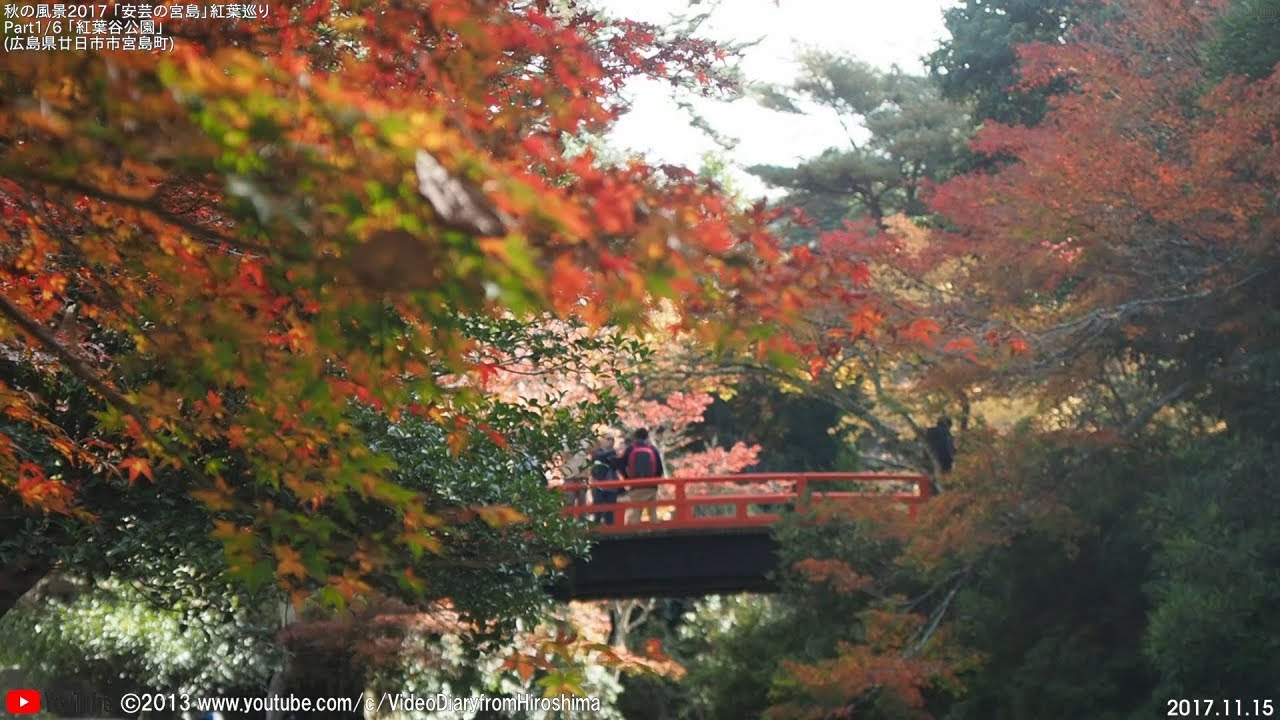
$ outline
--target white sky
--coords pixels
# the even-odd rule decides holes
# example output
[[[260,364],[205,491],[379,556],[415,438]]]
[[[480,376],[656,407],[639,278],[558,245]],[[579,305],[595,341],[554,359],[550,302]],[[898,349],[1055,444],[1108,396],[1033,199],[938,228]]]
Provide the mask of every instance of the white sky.
[[[941,12],[955,3],[950,0],[776,0],[727,0],[701,28],[701,34],[717,40],[764,40],[745,52],[742,67],[747,81],[786,83],[796,77],[794,58],[797,48],[807,46],[842,52],[886,69],[894,63],[908,72],[924,73],[921,57],[934,49],[945,33]],[[699,101],[696,107],[718,132],[741,141],[729,156],[739,168],[754,164],[790,165],[830,147],[845,144],[845,135],[833,116],[803,116],[766,110],[749,99],[730,104]],[[678,164],[697,169],[703,153],[717,148],[702,132],[688,125],[688,116],[670,99],[669,86],[650,81],[632,81],[624,92],[634,108],[619,121],[610,139],[616,146],[645,154],[652,162]],[[606,0],[603,4],[614,16],[665,24],[673,12],[686,12],[686,0]],[[762,195],[765,187],[744,173],[735,173],[748,196]]]

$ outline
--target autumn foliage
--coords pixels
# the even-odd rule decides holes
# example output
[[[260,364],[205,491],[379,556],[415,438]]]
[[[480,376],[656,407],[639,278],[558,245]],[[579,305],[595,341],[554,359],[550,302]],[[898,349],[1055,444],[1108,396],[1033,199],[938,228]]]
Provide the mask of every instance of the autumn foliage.
[[[1250,83],[1235,77],[1210,87],[1196,49],[1212,38],[1212,20],[1226,7],[1220,3],[1127,3],[1125,21],[1106,28],[1083,30],[1076,42],[1061,46],[1034,44],[1021,49],[1024,86],[1035,88],[1061,78],[1076,89],[1051,100],[1051,115],[1034,128],[988,125],[973,143],[980,152],[1011,159],[997,173],[967,175],[940,187],[933,202],[961,231],[950,236],[947,255],[976,258],[965,267],[975,294],[1000,311],[1005,327],[1025,337],[1036,349],[1032,379],[1054,362],[1070,362],[1071,372],[1050,373],[1058,399],[1073,391],[1057,384],[1100,368],[1130,342],[1140,353],[1163,349],[1189,332],[1215,331],[1231,316],[1246,324],[1252,310],[1238,306],[1238,290],[1260,281],[1269,270],[1276,229],[1272,207],[1277,166],[1275,118],[1276,77]]]
[[[440,550],[428,536],[457,519],[425,511],[416,494],[387,479],[391,465],[348,414],[357,405],[396,420],[410,415],[444,430],[457,455],[478,438],[502,442],[476,415],[494,359],[470,319],[550,314],[589,326],[640,324],[655,298],[673,298],[688,331],[769,351],[800,352],[804,346],[780,331],[815,291],[857,302],[857,275],[841,264],[784,252],[765,226],[771,216],[760,207],[743,214],[688,171],[631,161],[612,167],[570,147],[572,138],[605,130],[623,109],[615,92],[626,77],[648,75],[717,90],[724,53],[705,41],[550,3],[488,3],[448,0],[421,5],[316,2],[281,6],[256,21],[173,20],[165,26],[179,41],[165,57],[133,52],[7,53],[0,62],[0,216],[6,239],[0,254],[0,344],[16,375],[0,380],[6,414],[58,457],[57,465],[35,460],[28,441],[0,433],[4,503],[25,514],[59,513],[91,521],[112,495],[79,495],[75,471],[116,478],[120,487],[192,477],[191,494],[219,517],[215,529],[238,570],[277,577],[295,591],[327,583],[348,598],[368,591],[372,574],[389,573],[405,588],[421,587],[420,579],[395,572],[401,551]],[[49,382],[83,383],[97,399],[89,422],[65,420]],[[351,519],[366,504],[393,509],[394,526],[372,532]]]
[[[1049,98],[1045,119],[1030,127],[987,122],[971,144],[990,164],[930,189],[936,220],[928,232],[897,230],[879,244],[857,246],[874,269],[880,307],[914,306],[920,317],[906,322],[902,336],[940,340],[916,356],[862,353],[862,367],[885,367],[871,393],[881,404],[881,415],[863,421],[887,437],[913,436],[906,422],[939,398],[978,421],[1004,413],[998,426],[973,425],[960,432],[961,458],[942,495],[923,508],[915,530],[861,508],[846,511],[869,536],[891,548],[884,563],[833,554],[799,559],[791,568],[812,590],[855,598],[862,636],[821,660],[786,661],[781,675],[791,691],[772,709],[773,717],[925,716],[929,698],[959,689],[963,669],[975,660],[948,630],[966,625],[953,604],[1003,551],[1032,534],[1072,557],[1079,540],[1094,532],[1067,501],[1116,492],[1090,470],[1102,458],[1133,447],[1156,420],[1194,428],[1230,402],[1251,403],[1232,392],[1266,373],[1265,355],[1273,345],[1277,234],[1276,191],[1280,173],[1280,77],[1213,79],[1204,66],[1202,50],[1214,37],[1214,22],[1227,4],[1171,1],[1112,3],[1112,23],[1081,27],[1066,43],[1040,43],[1020,47],[1022,89],[1069,88]],[[1225,431],[1226,421],[1193,437]]]

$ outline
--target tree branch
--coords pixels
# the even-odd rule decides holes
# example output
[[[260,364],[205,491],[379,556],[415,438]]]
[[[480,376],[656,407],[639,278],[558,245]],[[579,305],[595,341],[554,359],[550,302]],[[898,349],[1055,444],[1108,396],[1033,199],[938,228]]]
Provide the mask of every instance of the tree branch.
[[[138,408],[120,393],[109,385],[73,351],[62,345],[50,331],[24,312],[4,295],[0,293],[0,313],[11,320],[20,328],[37,339],[41,345],[56,355],[73,374],[88,385],[106,400],[128,414],[140,423],[145,431],[146,419]]]
[[[1203,299],[1239,288],[1275,271],[1275,268],[1264,268],[1246,276],[1234,283],[1220,288],[1211,288],[1194,293],[1137,299],[1117,305],[1096,309],[1077,318],[1048,327],[1043,331],[1044,335],[1073,331],[1076,327],[1100,320],[1115,322],[1121,320],[1134,311],[1144,307],[1182,303]]]
[[[936,631],[958,591],[962,583],[958,582],[951,589],[943,600],[931,615],[929,620],[918,636],[914,644],[904,654],[905,660],[916,656]]]

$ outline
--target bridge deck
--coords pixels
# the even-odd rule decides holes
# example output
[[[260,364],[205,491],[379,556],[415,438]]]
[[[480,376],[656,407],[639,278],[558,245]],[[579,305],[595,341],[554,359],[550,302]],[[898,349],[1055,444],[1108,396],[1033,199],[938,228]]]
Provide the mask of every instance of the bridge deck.
[[[919,505],[929,499],[931,486],[923,476],[859,473],[790,473],[786,474],[750,474],[709,477],[662,478],[564,484],[560,488],[567,498],[566,514],[592,521],[597,540],[588,559],[578,559],[551,593],[560,600],[671,596],[675,597],[737,592],[768,592],[775,589],[768,577],[777,564],[777,547],[768,527],[778,521],[782,508],[798,508],[817,502],[856,498],[874,502],[904,503],[913,518]],[[591,505],[587,496],[588,486],[602,489],[658,487],[658,500],[639,502],[622,497],[617,503]],[[656,513],[656,517],[631,517],[644,508]],[[599,514],[613,512],[612,522],[605,522]]]

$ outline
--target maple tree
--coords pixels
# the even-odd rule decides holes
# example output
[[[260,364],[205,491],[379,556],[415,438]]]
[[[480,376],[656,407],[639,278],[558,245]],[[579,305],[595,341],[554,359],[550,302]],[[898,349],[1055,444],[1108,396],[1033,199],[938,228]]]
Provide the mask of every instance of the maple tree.
[[[1186,93],[1204,79],[1198,50],[1212,35],[1212,22],[1223,6],[1190,8],[1164,3],[1130,7],[1126,24],[1087,35],[1079,42],[1060,48],[1035,44],[1024,50],[1025,83],[1032,86],[1067,76],[1079,91],[1054,99],[1052,123],[1035,129],[989,126],[975,142],[981,149],[1015,158],[997,174],[961,177],[940,189],[935,203],[962,231],[949,236],[951,247],[981,259],[965,267],[973,291],[1039,350],[1009,373],[1035,383],[1049,378],[1044,401],[1055,405],[1081,390],[1078,378],[1136,374],[1147,386],[1116,388],[1132,408],[1113,407],[1117,429],[1135,431],[1161,406],[1195,393],[1191,388],[1221,372],[1209,369],[1220,362],[1193,350],[1192,346],[1221,348],[1229,335],[1258,322],[1252,294],[1270,271],[1274,221],[1268,210],[1274,159],[1266,108],[1275,82],[1228,80],[1195,97]],[[1146,409],[1123,393],[1135,389],[1160,401]],[[1070,372],[1052,372],[1051,362],[1070,362]],[[1162,371],[1151,366],[1170,357],[1179,360]],[[1144,76],[1158,65],[1162,69],[1158,81]],[[1062,139],[1068,132],[1074,139],[1069,147]]]
[[[675,379],[718,377],[730,386],[760,383],[832,409],[836,416],[831,427],[812,428],[815,432],[833,433],[857,448],[860,458],[857,467],[937,473],[923,443],[925,430],[939,414],[960,414],[963,427],[971,401],[963,380],[979,362],[999,362],[1027,351],[1027,339],[1014,329],[958,312],[958,297],[952,284],[961,279],[957,265],[945,255],[945,244],[911,219],[897,214],[877,221],[847,222],[841,229],[820,231],[812,244],[793,247],[789,252],[807,262],[840,264],[852,276],[825,278],[857,288],[847,294],[818,292],[803,301],[804,316],[791,322],[787,336],[809,361],[803,364],[770,362],[770,358],[738,352],[710,353],[703,348],[692,347],[682,362],[665,372]],[[857,304],[849,305],[850,295],[858,297]]]
[[[620,414],[621,423],[627,428],[647,428],[667,464],[668,474],[673,477],[711,476],[736,473],[756,463],[760,446],[737,442],[727,448],[715,446],[696,448],[697,440],[690,433],[693,426],[703,421],[707,409],[714,400],[710,393],[694,393],[674,392],[659,401],[636,396],[623,405]]]
[[[1144,707],[1175,686],[1248,692],[1272,664],[1253,643],[1235,675],[1210,667],[1172,639],[1190,628],[1205,646],[1222,643],[1276,591],[1256,559],[1276,557],[1276,539],[1250,507],[1274,492],[1247,469],[1266,460],[1254,444],[1275,431],[1276,406],[1262,388],[1275,379],[1274,319],[1276,258],[1277,77],[1214,79],[1203,52],[1227,3],[1112,2],[1110,24],[1079,28],[1068,42],[1020,46],[1022,89],[1067,88],[1050,96],[1045,116],[1033,127],[987,123],[972,144],[976,153],[998,159],[991,168],[948,180],[929,199],[942,220],[902,266],[923,280],[947,278],[949,289],[916,288],[923,321],[967,330],[969,350],[916,367],[911,394],[964,393],[974,422],[962,436],[963,452],[944,494],[922,509],[917,531],[870,507],[851,507],[836,515],[868,523],[862,532],[890,548],[873,554],[834,550],[797,556],[791,564],[809,594],[825,588],[854,606],[858,621],[843,635],[853,641],[782,665],[785,694],[773,712],[781,717],[920,716],[967,682],[977,697],[949,705],[957,717],[990,717],[993,708],[1030,707],[1066,716]],[[1249,588],[1236,593],[1211,580],[1204,564],[1211,547],[1221,551]],[[1000,404],[1021,409],[1019,423],[996,427],[985,420]],[[1044,574],[1107,593],[1063,596]],[[1215,603],[1235,609],[1214,621],[1193,610]],[[1116,671],[1135,677],[1132,687],[1107,688]],[[1010,619],[1041,630],[1010,637]],[[1105,651],[1089,645],[1101,632],[1114,639]],[[1161,538],[1155,555],[1146,554],[1148,532]],[[1107,604],[1127,592],[1148,601]],[[1174,511],[1184,526],[1156,519]],[[1172,576],[1151,576],[1148,561]],[[1086,622],[1072,616],[1086,608],[1094,615]],[[1082,700],[1079,687],[1098,690]]]
[[[781,386],[820,393],[876,436],[880,461],[925,470],[917,419],[961,403],[967,418],[960,464],[915,524],[889,506],[832,507],[797,521],[788,566],[802,628],[826,627],[823,642],[777,662],[777,716],[917,715],[967,682],[977,697],[956,716],[991,717],[982,704],[1005,696],[1080,717],[1193,688],[1226,697],[1265,693],[1275,676],[1268,567],[1276,556],[1269,446],[1277,432],[1275,292],[1278,82],[1261,52],[1226,59],[1228,79],[1203,59],[1226,2],[1113,2],[1114,23],[1020,50],[1023,91],[1053,90],[1043,120],[1031,128],[989,122],[971,148],[993,164],[945,183],[931,196],[932,228],[886,213],[780,244],[787,214],[759,207],[743,212],[692,173],[584,153],[578,137],[602,131],[620,111],[615,86],[636,72],[717,86],[715,47],[651,27],[541,3],[396,5],[298,4],[257,24],[174,22],[183,39],[167,63],[129,53],[6,55],[0,65],[0,219],[8,241],[0,251],[0,515],[1,609],[57,564],[121,571],[122,559],[221,571],[225,562],[253,582],[280,581],[296,602],[318,587],[332,604],[362,595],[453,596],[480,616],[533,607],[539,578],[574,542],[542,484],[543,463],[586,434],[613,401],[606,326],[649,322],[655,297],[676,300],[651,332],[708,339],[718,375],[763,374]],[[1041,575],[1134,598],[1082,629],[1061,618],[1104,601],[1039,588]],[[538,657],[560,680],[594,650],[564,638]],[[1076,691],[1047,681],[1037,661],[1054,666],[1071,649],[1070,681],[1099,690],[1085,712]],[[986,398],[1033,409],[1015,428],[989,426]],[[1084,651],[1090,632],[1105,633],[1145,662]],[[519,581],[516,602],[486,596],[490,571]],[[1187,651],[1183,636],[1208,647],[1243,658],[1224,668]],[[692,392],[661,411],[682,422],[703,400]],[[1117,667],[1142,681],[1119,693],[1099,677]],[[1009,613],[1044,635],[1008,637]],[[560,374],[591,379],[563,394]]]
[[[819,430],[856,443],[863,457],[855,465],[934,471],[921,443],[926,418],[965,402],[956,393],[921,390],[914,379],[927,368],[1020,348],[1023,341],[1005,334],[978,345],[988,328],[962,321],[950,309],[949,283],[958,280],[943,248],[932,242],[923,198],[932,185],[954,175],[964,164],[964,143],[972,129],[965,107],[943,99],[927,79],[894,70],[884,72],[853,58],[816,51],[802,54],[800,76],[787,86],[759,88],[759,97],[765,106],[790,112],[834,113],[845,129],[847,143],[791,168],[761,166],[750,169],[765,181],[788,192],[777,204],[790,210],[775,223],[794,257],[832,267],[824,281],[850,284],[860,298],[817,290],[804,301],[805,313],[792,322],[790,335],[800,340],[809,361],[806,367],[781,367],[741,355],[714,364],[740,382],[764,382],[803,398],[830,406],[841,418]]]
[[[352,412],[427,424],[456,455],[504,439],[486,423],[485,394],[461,378],[488,374],[483,319],[546,312],[598,326],[641,323],[653,298],[675,298],[687,328],[723,342],[749,342],[778,354],[798,349],[776,330],[816,285],[801,281],[777,303],[778,286],[818,265],[780,256],[762,208],[741,212],[691,172],[639,163],[605,164],[569,140],[604,131],[622,110],[615,92],[625,78],[641,74],[714,88],[726,86],[723,51],[704,41],[565,5],[452,1],[420,7],[298,2],[251,22],[174,20],[166,26],[180,40],[166,58],[127,52],[6,54],[3,60],[0,207],[8,240],[0,254],[0,336],[12,373],[3,378],[6,424],[0,447],[6,515],[91,525],[141,486],[199,499],[238,572],[258,582],[274,576],[296,595],[327,584],[330,600],[349,599],[377,584],[414,593],[416,578],[402,571],[417,549],[439,553],[439,532],[457,519],[386,475],[393,465]],[[26,525],[6,524],[5,607],[62,556],[57,548],[23,546]],[[354,518],[372,507],[386,507],[388,525],[374,529]],[[58,408],[62,386],[81,393],[74,418]],[[518,513],[490,515],[498,523],[518,520]],[[768,262],[784,274],[763,277]]]

